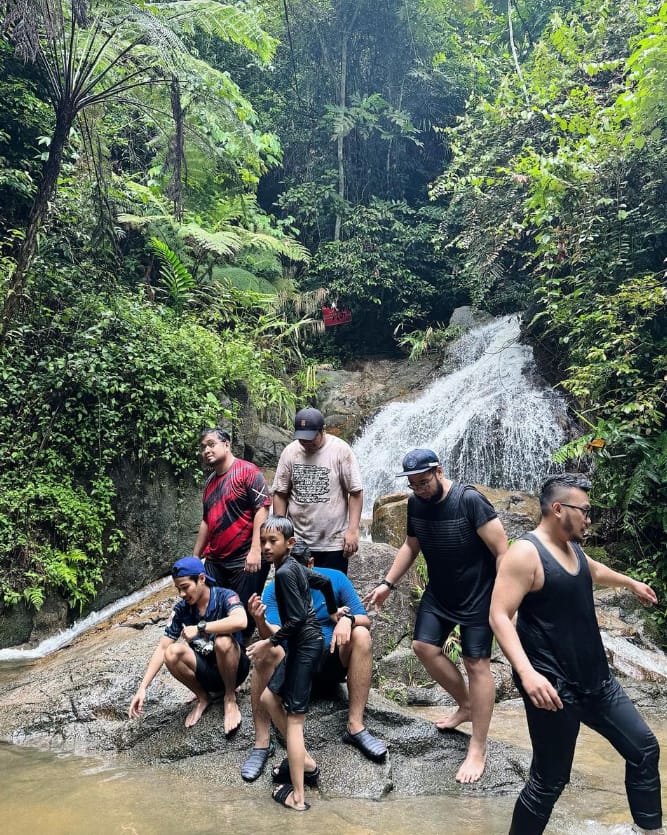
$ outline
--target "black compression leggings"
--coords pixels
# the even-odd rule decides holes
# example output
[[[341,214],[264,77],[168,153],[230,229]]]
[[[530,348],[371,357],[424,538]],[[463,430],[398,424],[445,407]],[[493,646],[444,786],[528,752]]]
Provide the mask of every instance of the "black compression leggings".
[[[520,687],[526,710],[533,752],[529,778],[516,803],[509,835],[541,835],[546,827],[554,805],[569,780],[575,745],[581,722],[604,736],[626,761],[625,786],[633,821],[640,827],[649,830],[661,828],[662,821],[660,779],[658,770],[659,748],[656,738],[615,678],[611,678],[596,695],[579,697],[576,701],[564,702],[563,710],[551,711],[536,708]]]

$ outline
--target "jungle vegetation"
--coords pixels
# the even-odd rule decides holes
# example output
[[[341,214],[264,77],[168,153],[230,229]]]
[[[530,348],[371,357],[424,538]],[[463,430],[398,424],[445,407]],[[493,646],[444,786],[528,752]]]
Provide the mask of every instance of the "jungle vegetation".
[[[59,589],[75,608],[94,597],[105,557],[124,545],[114,517],[114,472],[124,458],[149,468],[155,459],[167,460],[179,476],[192,478],[196,433],[203,424],[235,420],[239,385],[268,420],[285,424],[296,403],[313,394],[313,362],[382,352],[391,356],[436,349],[449,338],[446,324],[455,306],[467,303],[497,313],[528,308],[525,328],[553,382],[567,394],[582,434],[558,454],[567,467],[593,467],[595,504],[604,511],[598,528],[619,564],[654,584],[662,601],[655,618],[664,628],[667,615],[667,449],[666,184],[667,4],[642,0],[383,0],[253,0],[225,3],[214,0],[0,0],[0,555],[0,595],[7,606],[21,599],[39,607],[48,588]],[[324,299],[352,310],[352,324],[322,334],[316,306]]]

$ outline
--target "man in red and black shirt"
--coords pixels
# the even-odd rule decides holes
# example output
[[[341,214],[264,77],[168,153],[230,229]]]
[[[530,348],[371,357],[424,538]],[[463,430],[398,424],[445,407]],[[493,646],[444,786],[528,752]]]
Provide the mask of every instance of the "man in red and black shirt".
[[[200,436],[203,462],[213,470],[206,483],[203,498],[203,517],[192,553],[205,560],[207,573],[211,575],[220,586],[236,591],[246,609],[249,597],[254,593],[261,594],[270,566],[266,561],[262,561],[259,534],[262,523],[266,520],[271,502],[268,486],[258,466],[232,455],[230,435],[225,431],[217,428],[204,430]],[[250,618],[244,637],[249,638],[254,629],[254,621]]]

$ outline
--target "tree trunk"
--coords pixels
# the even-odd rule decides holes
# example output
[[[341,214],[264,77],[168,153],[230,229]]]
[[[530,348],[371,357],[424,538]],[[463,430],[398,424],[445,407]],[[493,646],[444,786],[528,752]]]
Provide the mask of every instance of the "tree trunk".
[[[63,154],[75,116],[69,102],[56,108],[56,121],[41,182],[31,209],[24,238],[18,253],[16,267],[11,277],[0,320],[0,342],[3,342],[17,312],[24,294],[28,274],[37,246],[37,237],[49,210],[49,205],[55,194],[62,165]]]
[[[345,198],[345,177],[344,154],[344,138],[342,134],[337,137],[338,184],[338,193],[340,200],[340,206],[336,214],[334,234],[334,240],[339,241],[341,236],[342,216],[342,204]],[[341,58],[339,92],[339,108],[344,109],[346,105],[347,58],[348,36],[344,32],[341,47]]]

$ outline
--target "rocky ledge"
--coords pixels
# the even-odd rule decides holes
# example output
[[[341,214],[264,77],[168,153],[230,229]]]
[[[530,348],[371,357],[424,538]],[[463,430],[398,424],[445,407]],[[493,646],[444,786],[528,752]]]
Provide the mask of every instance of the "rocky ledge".
[[[242,727],[231,741],[224,738],[221,704],[213,704],[194,728],[184,729],[188,691],[163,670],[151,685],[142,720],[128,720],[127,708],[171,609],[173,592],[167,589],[87,633],[54,654],[29,665],[0,668],[4,693],[0,719],[0,737],[6,741],[142,764],[168,764],[169,769],[217,784],[238,785],[241,791],[266,791],[270,778],[269,768],[255,784],[243,784],[239,769],[253,743],[248,687],[241,692]],[[433,725],[383,695],[389,693],[407,705],[450,703],[445,693],[428,681],[410,650],[410,636],[420,579],[415,575],[406,577],[372,624],[377,687],[371,691],[366,718],[369,729],[388,743],[389,753],[385,763],[375,765],[340,740],[348,717],[344,688],[332,697],[314,702],[306,724],[306,740],[322,769],[321,790],[326,795],[378,799],[386,795],[434,795],[452,793],[517,793],[525,777],[529,755],[523,750],[491,739],[487,771],[480,782],[472,786],[457,786],[453,777],[467,749],[468,736],[461,732],[439,733]],[[621,658],[621,645],[633,655],[632,675],[641,675],[640,664],[651,660],[648,680],[630,682],[628,688],[635,702],[654,713],[666,713],[664,657],[642,636],[641,621],[625,595],[607,593],[601,625],[613,644],[613,659]],[[373,587],[386,570],[396,552],[390,545],[364,543],[350,566],[350,575],[361,594]],[[500,698],[514,697],[507,664],[499,652],[492,664]],[[279,745],[272,762],[276,765],[285,754]]]

